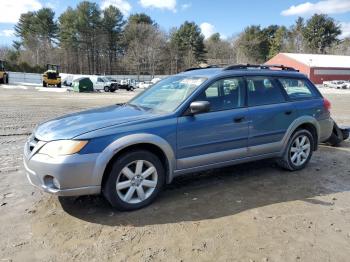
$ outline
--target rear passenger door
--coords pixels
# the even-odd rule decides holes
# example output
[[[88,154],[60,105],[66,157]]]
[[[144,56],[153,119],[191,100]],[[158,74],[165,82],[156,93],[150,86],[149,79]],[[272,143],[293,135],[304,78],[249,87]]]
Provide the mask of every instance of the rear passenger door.
[[[282,144],[281,142],[288,128],[298,115],[293,103],[288,101],[286,94],[277,80],[264,76],[246,77],[247,85],[249,118],[250,122],[249,127],[249,133],[248,144],[249,156],[253,156],[278,152],[282,149]]]

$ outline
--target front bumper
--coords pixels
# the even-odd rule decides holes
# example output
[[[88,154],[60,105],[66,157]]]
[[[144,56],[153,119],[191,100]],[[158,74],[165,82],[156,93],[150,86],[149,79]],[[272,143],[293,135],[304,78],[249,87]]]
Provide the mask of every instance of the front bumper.
[[[44,82],[46,82],[46,84],[51,85],[57,85],[61,83],[61,79],[44,79]]]
[[[77,154],[66,156],[62,156],[55,158],[42,154],[37,153],[32,156],[28,156],[25,151],[24,158],[24,166],[28,180],[33,185],[48,193],[54,194],[60,196],[75,196],[84,195],[99,194],[101,190],[101,185],[96,185],[93,173],[97,156],[99,154],[89,154],[81,155]],[[59,182],[59,187],[53,183],[53,179]]]

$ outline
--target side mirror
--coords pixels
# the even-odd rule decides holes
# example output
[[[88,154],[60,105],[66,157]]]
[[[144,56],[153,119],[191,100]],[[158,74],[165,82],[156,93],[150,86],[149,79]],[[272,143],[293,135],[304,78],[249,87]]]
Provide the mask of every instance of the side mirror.
[[[193,115],[203,113],[209,112],[210,110],[210,103],[207,101],[195,101],[190,104],[190,113]]]

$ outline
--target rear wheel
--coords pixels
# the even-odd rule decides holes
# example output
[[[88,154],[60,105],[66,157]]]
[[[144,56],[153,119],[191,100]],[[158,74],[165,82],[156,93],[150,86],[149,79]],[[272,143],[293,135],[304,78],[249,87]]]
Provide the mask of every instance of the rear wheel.
[[[150,152],[142,150],[138,150],[129,152],[116,159],[114,163],[111,171],[103,187],[103,194],[112,206],[120,210],[135,210],[146,206],[153,202],[163,186],[165,180],[164,169],[162,164],[157,156]]]
[[[314,139],[312,135],[309,131],[304,129],[300,129],[295,132],[290,139],[286,150],[282,158],[276,162],[283,168],[292,171],[303,169],[307,165],[311,158],[313,151]]]

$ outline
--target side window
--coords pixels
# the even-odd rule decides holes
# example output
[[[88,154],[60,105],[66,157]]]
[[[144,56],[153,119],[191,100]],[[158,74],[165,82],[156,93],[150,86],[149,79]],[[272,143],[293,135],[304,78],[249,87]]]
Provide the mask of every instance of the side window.
[[[241,78],[228,78],[226,79],[222,79],[217,81],[212,84],[197,97],[195,101],[208,101],[210,104],[210,112],[226,110],[243,107],[245,104],[244,80]]]
[[[97,80],[97,82],[103,82],[102,78],[99,77]]]
[[[216,82],[210,86],[206,89],[205,94],[207,98],[212,98],[210,97],[214,98],[219,96],[219,82]]]
[[[272,104],[280,103],[285,102],[285,98],[283,94],[281,89],[273,83],[271,79],[267,77],[247,77],[248,95],[248,102],[249,106],[254,106]]]
[[[278,80],[284,88],[286,92],[291,99],[311,98],[315,96],[315,94],[313,90],[306,81],[302,79],[284,78],[279,78]]]

